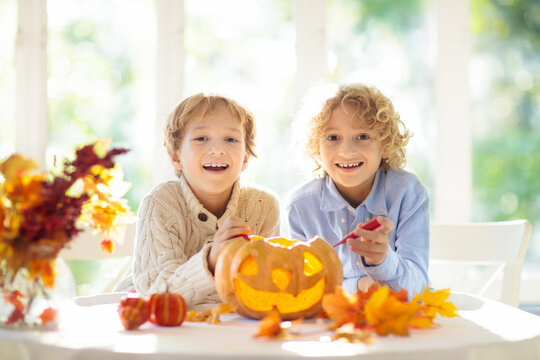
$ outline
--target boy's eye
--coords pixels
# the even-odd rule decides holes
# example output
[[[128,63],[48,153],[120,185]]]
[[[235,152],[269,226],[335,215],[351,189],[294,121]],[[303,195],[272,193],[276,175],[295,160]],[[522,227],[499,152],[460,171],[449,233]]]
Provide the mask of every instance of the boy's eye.
[[[330,141],[338,141],[339,139],[340,138],[336,135],[328,135],[326,139]]]
[[[362,134],[358,136],[357,139],[362,140],[369,140],[370,138],[371,137],[367,134]]]
[[[201,136],[197,137],[193,140],[198,141],[204,141],[208,140],[208,138],[204,136]]]
[[[224,140],[227,142],[238,142],[238,140],[234,138],[230,137],[228,137]]]

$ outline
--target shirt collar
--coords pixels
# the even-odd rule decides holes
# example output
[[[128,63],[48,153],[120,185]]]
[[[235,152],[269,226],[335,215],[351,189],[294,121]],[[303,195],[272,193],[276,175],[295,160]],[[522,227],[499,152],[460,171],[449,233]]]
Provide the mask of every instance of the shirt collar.
[[[376,174],[373,186],[368,196],[360,206],[364,205],[369,212],[370,213],[376,215],[387,216],[388,212],[385,199],[384,170],[379,169]],[[323,211],[335,211],[349,207],[349,203],[342,197],[330,176],[327,175],[324,181],[324,185],[322,193],[320,209]]]
[[[225,211],[223,215],[218,219],[209,211],[203,206],[193,192],[187,181],[187,180],[182,172],[181,172],[178,180],[180,184],[181,190],[185,200],[194,216],[202,212],[206,214],[211,219],[217,222],[219,227],[229,215],[235,215],[237,212],[239,202],[241,185],[240,184],[240,179],[236,180],[233,186],[232,192]]]

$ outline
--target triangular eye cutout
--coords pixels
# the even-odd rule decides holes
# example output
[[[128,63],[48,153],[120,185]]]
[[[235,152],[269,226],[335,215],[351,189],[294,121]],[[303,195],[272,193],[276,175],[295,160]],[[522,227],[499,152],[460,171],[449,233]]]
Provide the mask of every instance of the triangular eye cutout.
[[[240,266],[239,271],[239,273],[245,275],[249,276],[253,276],[258,274],[258,267],[255,258],[252,256],[250,256],[245,259],[244,260]]]
[[[305,276],[312,276],[318,273],[323,270],[324,270],[324,266],[320,260],[314,255],[308,251],[304,251],[304,269],[303,271]]]

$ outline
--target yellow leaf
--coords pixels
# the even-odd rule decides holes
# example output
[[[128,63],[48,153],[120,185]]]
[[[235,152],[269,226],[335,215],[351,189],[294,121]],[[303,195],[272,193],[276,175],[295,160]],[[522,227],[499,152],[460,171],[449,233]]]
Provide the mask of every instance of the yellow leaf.
[[[415,316],[419,313],[421,306],[416,302],[404,303],[393,293],[391,293],[389,288],[385,286],[375,291],[365,306],[365,310],[367,321],[375,327],[377,334],[382,335],[394,334],[402,336],[408,336],[408,327]]]
[[[105,157],[109,149],[111,142],[112,144],[112,139],[108,138],[109,139],[103,139],[99,140],[94,143],[93,150],[99,158],[101,158]]]
[[[229,305],[225,304],[219,304],[210,311],[210,316],[207,321],[208,322],[212,324],[216,324],[220,323],[220,315],[230,313],[235,311],[235,308]]]
[[[459,315],[457,313],[458,309],[451,301],[446,301],[450,294],[450,289],[444,289],[432,292],[428,285],[426,286],[423,291],[421,295],[417,295],[416,298],[424,304],[424,312],[427,317],[434,318],[438,314],[442,316],[449,317],[455,317]]]

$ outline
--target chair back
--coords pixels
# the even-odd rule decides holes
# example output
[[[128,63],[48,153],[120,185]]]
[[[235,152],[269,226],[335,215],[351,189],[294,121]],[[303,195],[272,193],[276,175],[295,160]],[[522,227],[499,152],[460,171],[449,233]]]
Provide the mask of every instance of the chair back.
[[[106,281],[102,292],[110,292],[121,279],[131,265],[131,261],[134,249],[135,229],[135,223],[126,225],[125,232],[122,243],[114,242],[113,254],[109,254],[102,251],[100,244],[102,237],[93,233],[91,229],[86,229],[82,232],[65,248],[60,252],[59,257],[65,260],[98,260],[116,258],[126,258],[118,260],[122,263],[112,273],[100,274]]]
[[[492,222],[432,222],[430,230],[430,268],[429,273],[431,285],[436,288],[450,288],[454,291],[461,291],[494,299],[513,306],[518,306],[522,265],[531,235],[531,224],[526,220],[513,220],[515,221]]]

